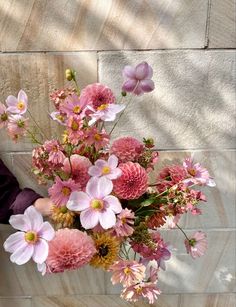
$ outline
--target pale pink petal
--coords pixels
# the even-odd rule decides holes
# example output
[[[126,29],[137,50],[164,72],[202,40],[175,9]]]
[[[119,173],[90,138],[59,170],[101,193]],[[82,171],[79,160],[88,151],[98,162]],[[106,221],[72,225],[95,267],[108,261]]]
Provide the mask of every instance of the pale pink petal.
[[[147,80],[149,79],[140,81],[140,84],[139,85],[144,92],[150,92],[154,90],[155,86],[153,81],[151,80]]]
[[[27,208],[24,213],[25,215],[29,220],[31,224],[31,230],[38,231],[40,228],[43,222],[43,218],[41,214],[39,212],[34,206],[31,206]]]
[[[91,200],[89,196],[84,192],[76,192],[76,191],[71,193],[69,200],[67,203],[67,208],[70,210],[75,211],[79,211],[84,210],[88,208],[89,208],[90,202]]]
[[[37,267],[37,268],[40,273],[41,271],[42,276],[44,276],[45,275],[47,270],[47,266],[45,262],[40,264],[38,262]]]
[[[136,95],[142,95],[144,93],[141,87],[140,86],[139,84],[134,91],[133,93]]]
[[[99,198],[98,185],[98,180],[100,180],[96,177],[92,177],[88,182],[86,188],[86,193],[90,195],[92,199],[93,198]]]
[[[24,232],[16,232],[8,237],[4,243],[3,246],[6,251],[12,253],[16,250],[22,246],[22,244],[25,245],[25,241],[26,242],[24,238],[25,234]]]
[[[18,215],[12,215],[9,220],[9,224],[14,228],[23,231],[27,231],[31,230],[31,224],[29,220],[25,215],[21,214],[16,214]]]
[[[124,78],[128,78],[135,79],[135,68],[129,65],[128,65],[126,66],[125,66],[122,72],[122,74]]]
[[[100,177],[102,178],[99,178],[98,185],[98,198],[103,198],[111,193],[113,189],[113,186],[112,181],[104,177]]]
[[[116,213],[120,213],[122,211],[122,207],[118,199],[119,198],[114,197],[116,196],[110,195],[108,197],[107,195],[104,199],[104,201],[108,203],[109,204],[109,208],[112,210]]]
[[[99,218],[100,213],[94,210],[88,209],[82,212],[81,211],[80,218],[82,226],[86,229],[91,229],[93,228],[98,224]]]
[[[99,168],[102,168],[107,165],[107,162],[105,160],[99,159],[95,162],[95,166]]]
[[[99,219],[99,221],[103,229],[108,229],[112,227],[116,224],[116,218],[115,214],[112,210],[108,209],[106,210],[100,214]]]
[[[132,92],[135,88],[137,84],[138,81],[136,80],[131,79],[126,81],[125,81],[122,87],[122,90],[128,92]]]
[[[91,176],[95,176],[99,177],[102,173],[100,168],[96,166],[91,166],[88,171],[89,175]]]
[[[20,113],[20,111],[17,107],[13,106],[11,106],[7,108],[7,111],[11,113]]]
[[[7,97],[6,102],[7,106],[12,107],[12,106],[16,106],[18,102],[17,98],[11,95]]]
[[[14,252],[10,257],[10,259],[12,262],[17,264],[20,265],[24,264],[28,262],[32,256],[34,251],[34,245],[32,244],[27,244],[26,241],[24,245],[23,245]]]
[[[136,66],[136,68],[135,75],[137,79],[141,80],[146,79],[149,75],[150,74],[149,65],[145,62],[143,62]]]
[[[18,101],[22,101],[26,103],[27,105],[28,98],[26,94],[23,90],[20,90],[18,94]]]
[[[113,169],[117,167],[118,163],[118,159],[115,155],[111,155],[108,160],[108,163],[109,167]]]
[[[32,259],[37,263],[42,264],[47,259],[48,253],[49,247],[48,249],[48,244],[45,240],[41,239],[39,239],[37,243],[34,246],[34,252],[32,256]]]
[[[54,228],[52,226],[49,222],[44,222],[38,232],[38,235],[42,238],[48,241],[52,240],[54,238],[55,234]]]
[[[117,168],[113,170],[112,171],[110,174],[106,175],[107,178],[111,180],[119,178],[122,174],[122,173],[121,169]]]

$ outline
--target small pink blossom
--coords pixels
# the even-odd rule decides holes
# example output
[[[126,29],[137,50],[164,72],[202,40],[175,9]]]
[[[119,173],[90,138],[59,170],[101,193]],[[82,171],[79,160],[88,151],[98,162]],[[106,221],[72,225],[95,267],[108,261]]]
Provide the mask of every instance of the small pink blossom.
[[[61,113],[62,112],[57,111],[53,111],[55,112],[50,113],[50,118],[55,121],[59,123],[61,125],[66,126],[66,119],[67,119],[66,115]]]
[[[52,227],[48,222],[44,222],[41,214],[36,210],[34,206],[30,206],[25,210],[24,214],[12,215],[9,221],[13,228],[21,230],[11,235],[10,235],[4,243],[4,249],[8,252],[12,253],[10,260],[14,263],[21,265],[27,262],[32,258],[36,263],[41,264],[45,261],[48,255],[48,241],[51,241],[53,238],[55,233]]]
[[[130,210],[126,208],[124,209],[123,209],[117,217],[117,221],[114,227],[114,230],[117,237],[127,237],[132,235],[134,231],[133,224],[134,226],[135,213]]]
[[[69,118],[69,116],[80,115],[83,117],[85,115],[83,115],[86,104],[79,99],[78,95],[74,94],[72,94],[65,98],[64,102],[60,104],[59,110],[61,111],[59,112],[66,114]]]
[[[207,243],[206,234],[200,231],[199,231],[195,233],[194,234],[188,241],[186,238],[185,243],[185,244],[187,252],[188,253],[195,259],[195,258],[200,257],[204,255],[207,248]]]
[[[9,116],[6,106],[4,104],[0,103],[0,129],[6,126],[8,122],[8,118]]]
[[[125,66],[123,70],[123,76],[125,80],[125,81],[122,86],[122,90],[126,92],[131,92],[135,94],[136,95],[141,95],[145,93],[145,92],[149,92],[153,91],[155,87],[154,83],[151,79],[153,75],[153,72],[152,67],[145,62],[142,62],[135,67],[129,66]]]
[[[63,164],[64,161],[66,157],[62,151],[62,147],[61,146],[57,140],[55,140],[45,141],[44,146],[45,149],[48,153],[48,161],[55,165],[62,164]]]
[[[58,109],[59,109],[60,104],[64,102],[64,101],[68,96],[72,95],[77,92],[76,91],[75,89],[67,88],[66,89],[62,89],[56,90],[50,94],[50,98],[53,102],[57,110]]]
[[[100,131],[94,126],[92,127],[90,127],[86,130],[84,139],[84,143],[88,146],[94,145],[95,149],[98,150],[102,148],[105,148],[109,143],[110,136],[106,133],[105,129],[102,129],[102,131]]]
[[[6,101],[7,107],[8,105],[7,111],[14,114],[24,114],[27,110],[28,103],[28,99],[26,93],[22,90],[20,90],[16,99],[16,97],[11,95],[7,97]]]
[[[99,223],[104,229],[108,229],[114,226],[116,222],[116,214],[121,212],[122,208],[118,198],[109,194],[112,192],[113,186],[111,181],[103,177],[100,178],[94,177],[89,180],[89,181],[86,187],[86,192],[73,192],[67,204],[68,209],[75,211],[80,211],[80,218],[82,226],[86,229],[91,229],[95,227]]]
[[[166,216],[164,220],[165,220],[165,224],[161,227],[165,228],[166,228],[166,227],[171,229],[175,228],[177,223],[179,222],[181,216],[182,215],[178,214],[174,216],[172,215],[170,215]]]
[[[70,143],[74,145],[77,145],[79,141],[84,135],[84,133],[82,129],[83,125],[83,121],[80,115],[75,115],[77,116],[70,116],[67,123],[68,129],[68,138]]]
[[[118,159],[115,155],[111,155],[107,161],[100,159],[98,159],[95,163],[95,165],[90,167],[88,172],[90,176],[95,177],[105,177],[108,179],[112,180],[116,179],[121,176],[122,172],[117,166],[118,166]]]
[[[14,115],[9,116],[9,120],[7,126],[7,130],[9,135],[13,140],[17,141],[20,136],[22,136],[26,135],[27,131],[26,131],[28,127],[28,123],[29,119],[28,118],[24,118],[22,115],[18,114],[14,114]]]
[[[107,122],[113,121],[116,119],[116,115],[125,109],[125,105],[111,104],[103,104],[95,110],[93,107],[88,106],[88,109],[92,112],[88,115],[92,118],[91,119],[89,122],[89,124],[90,126],[97,122],[99,120],[101,120]]]

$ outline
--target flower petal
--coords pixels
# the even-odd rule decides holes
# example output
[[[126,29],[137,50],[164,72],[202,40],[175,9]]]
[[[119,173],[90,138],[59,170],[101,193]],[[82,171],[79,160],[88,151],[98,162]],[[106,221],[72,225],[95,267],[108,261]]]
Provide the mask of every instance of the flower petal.
[[[49,222],[44,222],[41,227],[39,231],[38,230],[38,235],[42,238],[48,241],[52,240],[54,238],[55,234],[54,228],[52,226]]]
[[[5,250],[6,251],[12,253],[16,250],[22,246],[22,244],[25,244],[25,240],[24,237],[25,233],[23,232],[16,232],[8,237],[4,243],[3,246]]]
[[[107,229],[111,228],[112,227],[116,224],[116,218],[115,214],[112,210],[108,209],[106,210],[100,214],[99,219],[100,225],[101,223],[102,228]]]
[[[28,98],[26,94],[23,90],[20,90],[18,94],[18,101],[22,101],[26,103],[27,105],[28,99]]]
[[[82,212],[81,211],[80,218],[82,226],[86,229],[91,229],[93,228],[98,224],[99,218],[100,213],[94,210],[88,209]]]
[[[32,256],[32,258],[36,263],[41,264],[47,259],[49,249],[48,244],[45,240],[41,239],[39,239],[37,243],[34,246],[34,252]]]
[[[110,168],[115,169],[117,167],[118,163],[118,159],[115,155],[111,155],[108,160],[108,164]]]
[[[129,65],[126,65],[123,70],[122,73],[122,74],[124,78],[128,78],[135,79],[135,68]]]
[[[122,174],[122,173],[121,169],[117,168],[113,170],[112,171],[110,174],[106,175],[107,178],[111,180],[113,180],[119,178]]]
[[[20,265],[24,264],[28,262],[32,256],[34,252],[34,245],[32,244],[28,244],[25,242],[22,246],[15,251],[10,257],[10,259],[12,262],[17,264]]]
[[[106,201],[109,205],[109,208],[112,210],[116,213],[120,213],[122,211],[122,207],[117,197],[113,196],[114,195],[110,195],[104,198],[105,203]]]
[[[136,86],[138,81],[136,80],[131,79],[126,81],[125,81],[122,86],[122,90],[128,92],[133,92],[133,90],[134,90]]]
[[[91,198],[99,198],[98,186],[98,182],[99,178],[95,177],[92,177],[88,182],[86,188],[86,193],[90,195],[88,196],[91,196]]]
[[[18,102],[18,101],[16,97],[12,95],[9,95],[6,100],[6,102],[7,106],[12,107],[12,106],[16,107],[16,106]]]
[[[100,177],[102,178],[99,178],[98,185],[98,198],[103,198],[111,193],[113,189],[113,185],[112,181],[104,177]]]
[[[154,90],[155,86],[153,81],[148,79],[140,81],[140,84],[139,85],[144,92],[150,92]]]
[[[99,159],[95,162],[95,166],[99,168],[102,168],[107,165],[107,162],[105,160]]]
[[[16,215],[12,215],[9,220],[9,224],[14,228],[23,231],[29,231],[31,228],[31,224],[28,218],[23,214],[18,214]]]
[[[143,62],[141,63],[136,66],[135,75],[138,80],[142,80],[147,78],[150,74],[151,77],[152,73],[151,75],[152,70],[150,70],[149,65],[145,62]]]
[[[91,166],[88,171],[89,175],[93,177],[95,176],[97,177],[101,176],[102,173],[100,168],[96,166]]]
[[[43,218],[41,214],[39,212],[34,206],[30,206],[25,210],[24,214],[29,220],[31,224],[31,230],[38,231],[40,229],[43,222]]]
[[[89,208],[90,202],[90,198],[86,193],[81,191],[80,192],[76,192],[76,191],[71,193],[69,200],[67,203],[67,208],[70,210],[75,211],[79,211],[84,210],[88,208]]]

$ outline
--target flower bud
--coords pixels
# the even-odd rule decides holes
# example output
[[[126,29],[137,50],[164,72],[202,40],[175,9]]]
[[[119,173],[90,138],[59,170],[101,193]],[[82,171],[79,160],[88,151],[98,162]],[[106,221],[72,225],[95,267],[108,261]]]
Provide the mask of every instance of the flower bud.
[[[73,80],[75,76],[75,72],[74,71],[70,69],[66,69],[65,74],[66,78],[68,81],[72,81]]]
[[[121,94],[124,98],[127,94],[127,92],[123,91],[122,90]]]

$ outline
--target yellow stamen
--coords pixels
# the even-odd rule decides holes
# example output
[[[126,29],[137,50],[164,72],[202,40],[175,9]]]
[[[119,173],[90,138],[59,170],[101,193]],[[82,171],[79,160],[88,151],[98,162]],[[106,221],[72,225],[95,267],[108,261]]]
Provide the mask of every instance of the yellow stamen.
[[[104,166],[102,170],[102,174],[105,175],[110,173],[110,167],[106,166]]]
[[[137,294],[141,294],[142,292],[142,288],[143,287],[139,286],[135,289]]]
[[[128,267],[124,269],[124,273],[127,275],[128,275],[132,272],[130,268]]]
[[[25,233],[25,241],[28,243],[33,244],[37,242],[38,240],[38,236],[36,232],[32,231],[29,231]]]
[[[79,127],[78,123],[75,121],[73,121],[71,127],[71,128],[73,131],[77,131]]]
[[[98,199],[95,199],[91,201],[91,204],[90,204],[93,209],[98,210],[99,210],[99,211],[103,209],[104,205],[103,201]]]
[[[101,105],[96,109],[100,111],[103,110],[107,109],[108,105],[109,104],[103,104]]]
[[[192,176],[194,177],[196,174],[196,170],[194,169],[188,169],[188,173]]]
[[[25,103],[23,101],[19,101],[17,104],[17,107],[20,111],[24,109],[25,107]]]
[[[71,189],[68,187],[63,187],[61,191],[65,196],[69,196],[71,192]]]
[[[73,109],[73,111],[75,114],[79,114],[81,109],[80,106],[75,106]]]
[[[100,134],[96,134],[95,133],[94,138],[96,141],[100,141],[102,137],[101,136]]]

